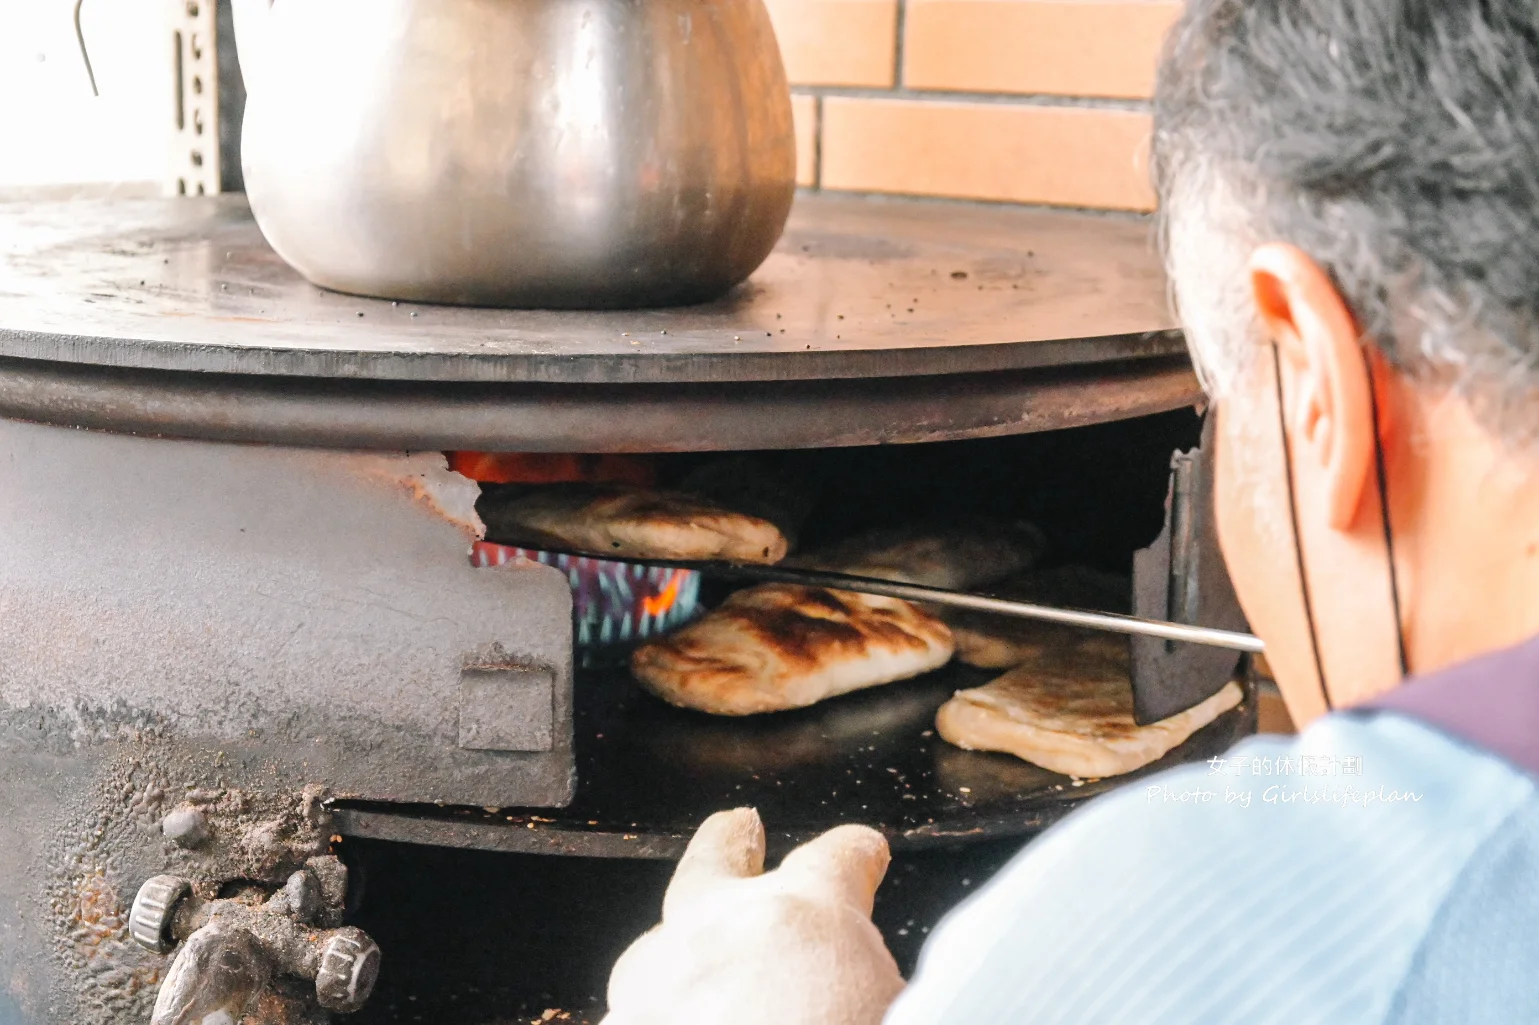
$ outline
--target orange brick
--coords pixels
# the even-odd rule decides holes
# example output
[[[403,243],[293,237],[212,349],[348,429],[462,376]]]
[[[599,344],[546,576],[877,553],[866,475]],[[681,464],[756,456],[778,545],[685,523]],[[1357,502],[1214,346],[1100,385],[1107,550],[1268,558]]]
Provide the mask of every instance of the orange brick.
[[[991,103],[827,97],[823,100],[820,174],[822,186],[829,189],[912,194],[1132,210],[1152,210],[1154,198],[1147,174],[1148,115],[1129,111]]]
[[[793,84],[890,88],[895,82],[898,0],[766,0],[777,34],[788,77]]]
[[[816,97],[809,95],[793,95],[792,106],[796,145],[796,183],[801,186],[815,186],[817,182],[818,113]]]
[[[909,0],[905,23],[904,84],[919,89],[1141,98],[1151,95],[1161,45],[1166,31],[1179,15],[1182,4],[1168,0]]]

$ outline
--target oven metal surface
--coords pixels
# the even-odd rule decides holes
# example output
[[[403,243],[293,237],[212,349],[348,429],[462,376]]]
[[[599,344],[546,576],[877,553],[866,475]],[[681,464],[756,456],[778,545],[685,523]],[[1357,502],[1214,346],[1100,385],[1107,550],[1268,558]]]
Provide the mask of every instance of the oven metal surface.
[[[332,793],[399,801],[562,804],[573,792],[571,593],[563,575],[537,563],[476,570],[466,556],[477,529],[474,485],[447,470],[443,454],[368,453],[168,441],[43,426],[0,420],[0,549],[0,775],[0,902],[11,914],[0,936],[0,1023],[104,1025],[149,1021],[158,983],[174,978],[157,942],[165,928],[135,929],[136,893],[195,891],[206,904],[227,898],[226,884],[279,892],[298,876],[301,895],[329,877],[327,907],[340,912],[345,884],[321,867],[335,836],[325,802]],[[315,918],[288,919],[269,907],[260,926],[292,939]],[[318,962],[275,959],[286,972]]]
[[[219,441],[394,450],[453,449],[536,452],[683,452],[840,447],[944,441],[1055,430],[1152,414],[1193,405],[1201,391],[1184,355],[1111,364],[937,376],[854,380],[620,385],[503,384],[378,381],[156,371],[0,357],[0,416],[74,427]]]
[[[323,780],[334,793],[407,801],[562,804],[572,796],[570,591],[562,574],[536,563],[476,570],[466,555],[477,530],[473,485],[445,469],[442,455],[375,454],[163,441],[0,421],[0,452],[6,483],[0,502],[0,607],[8,627],[0,635],[0,738],[0,754],[67,744],[82,752],[161,744],[195,752],[233,785],[295,786]],[[509,724],[503,713],[515,705],[524,711]]]
[[[1131,775],[1079,782],[1008,755],[964,751],[933,735],[934,712],[957,690],[982,685],[1000,673],[954,665],[920,678],[850,694],[798,711],[729,720],[671,707],[641,690],[623,668],[579,672],[574,692],[579,786],[576,800],[565,809],[390,809],[365,803],[341,802],[334,817],[339,832],[348,836],[514,852],[603,857],[677,859],[701,820],[724,807],[754,806],[764,818],[770,851],[780,853],[842,822],[862,823],[882,830],[895,851],[919,850],[1038,833],[1084,800],[1175,765],[1218,755],[1255,730],[1253,699],[1224,714],[1160,760]]]
[[[326,291],[308,284],[266,245],[241,196],[174,200],[0,204],[0,356],[161,370],[400,381],[637,384],[890,378],[1041,368],[1183,353],[1146,221],[1060,212],[830,196],[802,196],[775,252],[750,281],[715,303],[678,309],[578,313],[476,309],[369,300]]]
[[[1068,213],[829,196],[802,196],[778,250],[752,279],[719,302],[681,309],[598,312],[515,311],[394,303],[327,292],[304,281],[266,245],[240,196],[195,199],[0,203],[0,415],[46,423],[173,437],[340,448],[624,452],[679,452],[916,443],[1045,431],[1148,415],[1194,404],[1202,395],[1167,311],[1165,281],[1143,220]]]

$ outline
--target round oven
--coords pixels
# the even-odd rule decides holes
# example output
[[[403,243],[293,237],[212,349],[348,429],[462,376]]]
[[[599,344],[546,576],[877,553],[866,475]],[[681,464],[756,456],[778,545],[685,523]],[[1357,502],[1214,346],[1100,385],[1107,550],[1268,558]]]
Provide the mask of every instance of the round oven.
[[[929,727],[939,703],[986,678],[959,666],[798,711],[729,721],[666,706],[631,684],[618,651],[686,623],[732,589],[709,573],[497,543],[477,515],[480,485],[452,453],[628,457],[668,484],[747,456],[814,484],[806,536],[828,539],[914,517],[988,514],[1027,517],[1052,538],[1059,558],[1122,576],[1128,610],[1165,620],[1235,627],[1205,513],[1199,387],[1166,309],[1164,280],[1141,221],[972,205],[805,196],[764,268],[724,300],[685,309],[589,312],[495,311],[358,299],[309,286],[265,245],[241,198],[0,206],[0,467],[0,601],[10,626],[0,641],[0,763],[7,775],[0,835],[0,892],[16,923],[0,939],[0,1019],[22,1025],[148,1022],[159,994],[204,992],[197,957],[223,956],[246,972],[219,1000],[296,1023],[356,1010],[356,1021],[411,1021],[412,1002],[452,1001],[473,1025],[493,1002],[579,1022],[609,956],[656,912],[650,902],[701,817],[727,805],[757,805],[779,851],[839,822],[867,822],[887,834],[898,859],[878,919],[901,962],[913,958],[929,919],[1023,840],[1117,780],[1074,780],[1011,758],[950,748]],[[1185,709],[1241,671],[1235,656],[1157,640],[1133,649],[1133,689],[1142,714]],[[1166,757],[1210,758],[1255,726],[1248,699]],[[300,958],[260,939],[281,933],[316,949]]]

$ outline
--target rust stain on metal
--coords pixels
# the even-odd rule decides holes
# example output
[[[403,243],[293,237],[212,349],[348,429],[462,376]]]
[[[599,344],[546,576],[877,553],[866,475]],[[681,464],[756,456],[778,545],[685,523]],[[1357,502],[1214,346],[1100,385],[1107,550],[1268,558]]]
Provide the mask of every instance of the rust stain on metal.
[[[429,508],[434,514],[459,528],[470,541],[484,538],[485,527],[475,509],[475,503],[480,493],[475,482],[449,469],[447,459],[442,453],[417,453],[409,455],[357,455],[351,460],[353,472],[362,479],[387,484],[406,493],[412,500]]]
[[[76,902],[71,918],[73,926],[71,937],[80,953],[89,959],[95,957],[107,941],[125,938],[127,922],[115,891],[107,881],[102,870],[98,869],[78,882],[76,894]]]
[[[73,951],[83,964],[90,987],[103,1003],[116,1007],[135,1006],[140,999],[147,999],[161,980],[161,965],[131,943],[127,928],[128,910],[104,869],[97,867],[88,871],[75,882],[74,902],[68,917],[68,940]]]

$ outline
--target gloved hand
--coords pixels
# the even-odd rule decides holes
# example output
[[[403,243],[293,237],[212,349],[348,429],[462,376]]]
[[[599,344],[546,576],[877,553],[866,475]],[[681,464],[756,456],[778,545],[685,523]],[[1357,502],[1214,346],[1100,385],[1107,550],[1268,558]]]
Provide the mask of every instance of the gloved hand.
[[[765,834],[758,815],[752,808],[711,815],[692,839],[665,896],[661,923],[636,941],[617,962],[609,982],[609,1025],[877,1025],[905,984],[870,917],[875,893],[890,860],[886,842],[876,831],[860,826],[839,826],[792,852],[775,871],[764,873]]]

